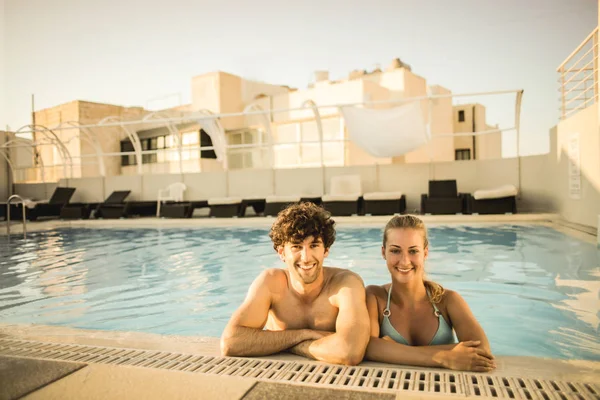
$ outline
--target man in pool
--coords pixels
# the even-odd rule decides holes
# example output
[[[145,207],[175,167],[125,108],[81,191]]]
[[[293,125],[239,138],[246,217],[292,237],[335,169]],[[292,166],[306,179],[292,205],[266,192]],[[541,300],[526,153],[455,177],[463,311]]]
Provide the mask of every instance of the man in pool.
[[[322,266],[335,239],[335,223],[324,209],[311,203],[301,203],[289,206],[278,214],[269,235],[280,258],[286,265],[285,269],[274,268],[263,271],[253,282],[243,303],[233,314],[221,337],[221,353],[226,356],[262,356],[287,351],[313,359],[337,364],[356,365],[362,361],[369,339],[370,331],[368,314],[365,303],[365,291],[363,282],[359,276],[349,270]]]

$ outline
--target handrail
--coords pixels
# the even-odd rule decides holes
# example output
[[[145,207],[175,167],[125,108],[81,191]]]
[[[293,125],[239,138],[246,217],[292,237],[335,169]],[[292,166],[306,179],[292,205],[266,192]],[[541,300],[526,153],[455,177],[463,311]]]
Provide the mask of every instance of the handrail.
[[[598,27],[596,27],[573,51],[560,65],[557,69],[559,76],[559,90],[561,94],[559,98],[560,106],[560,119],[563,120],[572,113],[585,108],[597,101],[599,93],[598,42]],[[589,49],[585,50],[588,45]],[[591,83],[590,87],[587,83]],[[573,104],[573,108],[569,107]]]
[[[21,202],[22,207],[23,227],[23,231],[24,237],[26,234],[26,210],[25,203],[24,199],[20,196],[16,194],[11,196],[10,196],[7,201],[7,235],[10,235],[10,204],[13,199],[19,199]]]
[[[565,64],[569,62],[571,58],[573,58],[574,55],[581,50],[581,49],[594,35],[598,33],[598,27],[596,27],[581,43],[569,56],[565,58],[565,60],[558,66],[556,71],[559,72],[563,68]]]

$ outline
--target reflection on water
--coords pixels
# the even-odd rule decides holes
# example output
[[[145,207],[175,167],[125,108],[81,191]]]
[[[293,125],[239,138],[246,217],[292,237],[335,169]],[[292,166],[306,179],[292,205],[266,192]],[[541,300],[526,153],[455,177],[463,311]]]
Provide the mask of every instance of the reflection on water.
[[[93,329],[126,330],[171,334],[219,336],[230,314],[242,301],[249,285],[262,269],[283,266],[272,247],[266,229],[202,229],[61,230],[33,233],[25,240],[0,238],[0,322],[52,324]],[[502,355],[524,355],[598,360],[600,356],[600,271],[599,252],[596,247],[546,227],[505,225],[496,227],[434,227],[429,230],[431,244],[427,268],[429,278],[461,293],[487,332],[495,353]],[[388,273],[381,255],[381,229],[341,227],[327,264],[348,268],[360,274],[368,285],[388,282]]]

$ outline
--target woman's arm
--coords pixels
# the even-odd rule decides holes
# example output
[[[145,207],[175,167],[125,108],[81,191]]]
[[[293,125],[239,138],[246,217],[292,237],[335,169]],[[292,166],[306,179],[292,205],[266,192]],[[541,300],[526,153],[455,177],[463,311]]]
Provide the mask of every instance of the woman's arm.
[[[491,354],[491,350],[489,342],[483,329],[473,314],[465,300],[456,291],[447,290],[445,294],[446,309],[450,320],[459,341],[480,341],[480,348]]]
[[[390,339],[379,338],[380,332],[379,312],[376,294],[373,293],[379,289],[369,286],[367,290],[367,307],[371,328],[371,337],[366,352],[365,358],[372,361],[383,362],[395,364],[429,367],[439,367],[460,370],[483,372],[491,371],[495,366],[492,355],[482,349],[477,349],[481,342],[475,341],[470,341],[463,343],[447,345],[425,346],[410,346],[397,343]]]

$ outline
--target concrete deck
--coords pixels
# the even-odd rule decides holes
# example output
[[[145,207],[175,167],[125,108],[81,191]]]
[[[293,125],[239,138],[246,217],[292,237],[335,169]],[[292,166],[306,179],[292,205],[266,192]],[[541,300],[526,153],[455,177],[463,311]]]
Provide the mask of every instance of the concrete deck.
[[[300,382],[290,383],[234,376],[229,376],[122,365],[108,365],[89,363],[85,367],[58,380],[41,387],[24,398],[31,399],[72,399],[87,398],[96,399],[142,398],[149,399],[180,398],[225,399],[258,398],[307,398],[313,397],[326,398],[386,398],[420,399],[448,397],[456,398],[495,397],[488,394],[475,395],[471,393],[447,395],[423,393],[413,390],[384,391],[371,388],[354,388],[338,385],[318,385]],[[179,353],[219,357],[218,338],[170,336],[140,333],[97,331],[35,325],[0,325],[0,339],[28,340],[49,343],[78,344],[94,346],[165,351]],[[498,380],[505,378],[587,383],[596,393],[589,392],[583,399],[597,399],[600,394],[600,362],[577,360],[558,360],[527,357],[497,357],[498,369],[489,374],[473,374],[469,375],[493,377]],[[256,358],[256,360],[280,360],[304,363],[309,360],[290,354],[279,354],[270,357]],[[379,363],[364,362],[358,367],[406,368]],[[409,367],[412,371],[419,371],[440,373],[453,371],[437,369]],[[5,397],[0,389],[0,399]],[[27,374],[21,379],[30,379]]]

